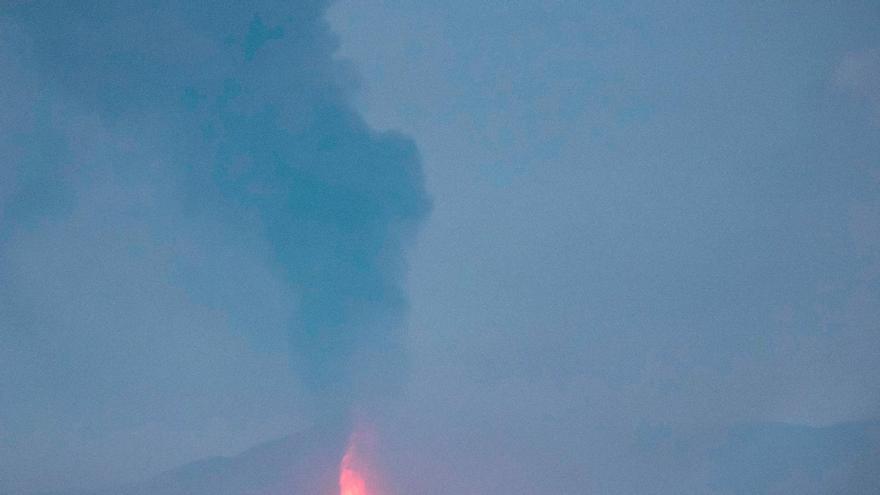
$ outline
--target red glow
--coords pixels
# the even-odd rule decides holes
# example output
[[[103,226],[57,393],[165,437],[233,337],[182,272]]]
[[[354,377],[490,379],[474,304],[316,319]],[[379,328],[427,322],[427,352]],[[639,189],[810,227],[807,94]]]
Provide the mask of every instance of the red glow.
[[[359,469],[354,435],[353,435],[345,454],[342,459],[340,467],[339,483],[340,487],[340,495],[368,495],[364,473]]]

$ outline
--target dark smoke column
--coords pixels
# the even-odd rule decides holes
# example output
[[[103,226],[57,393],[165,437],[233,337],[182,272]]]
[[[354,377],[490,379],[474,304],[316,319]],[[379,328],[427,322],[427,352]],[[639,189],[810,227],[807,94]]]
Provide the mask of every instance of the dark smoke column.
[[[315,394],[321,413],[346,416],[354,403],[392,392],[404,373],[404,356],[397,326],[406,306],[400,285],[404,248],[429,209],[418,154],[412,141],[398,134],[373,132],[353,108],[350,98],[351,75],[347,66],[333,58],[337,43],[323,18],[328,1],[292,0],[240,2],[121,1],[55,2],[39,1],[8,2],[2,10],[27,35],[38,72],[74,107],[87,111],[108,127],[136,135],[137,146],[153,149],[162,159],[163,174],[177,189],[185,215],[204,217],[216,224],[217,237],[254,238],[297,295],[291,302],[290,347],[295,371]],[[63,164],[53,164],[46,174],[64,175]],[[121,171],[130,166],[123,160],[116,165]]]
[[[331,58],[335,45],[322,18],[323,4],[289,16],[256,14],[249,19],[233,74],[207,85],[191,87],[196,100],[191,111],[199,126],[211,129],[210,145],[216,158],[195,169],[196,183],[208,185],[221,209],[240,215],[239,220],[255,223],[269,242],[280,269],[299,295],[290,329],[291,355],[296,371],[316,396],[320,413],[345,414],[354,403],[383,397],[394,390],[406,370],[398,323],[406,305],[400,286],[405,245],[428,210],[419,156],[412,141],[398,134],[372,132],[353,108],[346,88],[346,69]]]

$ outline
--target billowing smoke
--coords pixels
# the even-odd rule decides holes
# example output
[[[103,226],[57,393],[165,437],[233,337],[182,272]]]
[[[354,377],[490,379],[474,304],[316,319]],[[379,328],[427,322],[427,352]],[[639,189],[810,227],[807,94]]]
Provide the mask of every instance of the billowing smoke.
[[[103,198],[93,211],[173,226],[161,243],[169,246],[171,261],[182,249],[176,240],[198,238],[200,245],[219,246],[229,243],[257,252],[290,290],[288,331],[294,372],[327,410],[344,414],[353,403],[393,392],[405,366],[397,324],[406,304],[400,287],[404,247],[428,209],[416,146],[404,136],[371,131],[349,101],[354,79],[346,64],[333,58],[336,42],[322,18],[329,2],[318,0],[237,2],[123,1],[56,2],[12,0],[1,7],[4,77],[0,99],[3,110],[0,176],[0,249],[31,225],[47,222],[76,230],[77,205]],[[237,261],[233,253],[213,276],[222,281],[224,267],[234,272]],[[150,250],[157,244],[146,238],[139,248]],[[16,310],[10,305],[3,309],[9,322]],[[95,257],[112,257],[97,244]],[[115,188],[124,199],[100,192]],[[142,202],[130,199],[142,191]]]

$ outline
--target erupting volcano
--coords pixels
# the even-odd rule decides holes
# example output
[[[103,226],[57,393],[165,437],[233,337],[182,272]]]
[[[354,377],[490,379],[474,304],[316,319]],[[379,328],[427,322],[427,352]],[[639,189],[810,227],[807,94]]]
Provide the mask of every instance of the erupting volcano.
[[[345,453],[341,461],[339,479],[340,495],[379,495],[367,489],[367,478],[364,463],[361,457],[361,453],[358,449],[358,440],[361,435],[353,434],[350,439]]]
[[[340,495],[368,495],[366,487],[366,482],[361,474],[352,464],[353,449],[350,447],[343,457],[340,469],[339,486],[340,484]]]

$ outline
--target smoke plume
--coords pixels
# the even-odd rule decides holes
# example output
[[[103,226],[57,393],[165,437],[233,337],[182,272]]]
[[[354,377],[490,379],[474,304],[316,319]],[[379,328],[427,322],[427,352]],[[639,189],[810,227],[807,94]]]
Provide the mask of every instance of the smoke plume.
[[[397,328],[406,303],[400,285],[404,248],[428,209],[418,152],[412,141],[398,134],[373,132],[354,109],[350,99],[355,80],[348,65],[333,58],[336,42],[322,18],[329,2],[316,0],[237,2],[121,1],[65,2],[13,0],[0,9],[4,72],[0,102],[4,106],[0,150],[0,253],[37,224],[76,231],[84,224],[135,222],[149,227],[122,235],[124,252],[156,250],[155,225],[163,225],[169,265],[189,256],[185,242],[216,250],[228,245],[256,251],[289,290],[287,328],[294,372],[324,405],[344,414],[354,402],[392,393],[406,365]],[[235,275],[238,262],[232,249],[226,264],[198,280],[223,280],[227,273]],[[8,303],[2,309],[7,321],[20,316],[20,304]],[[98,260],[114,256],[97,242],[93,246]],[[0,266],[0,277],[14,278],[10,266]],[[115,227],[95,238],[105,239],[120,232]]]

